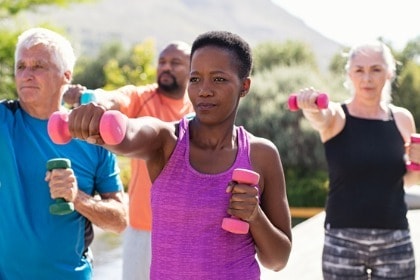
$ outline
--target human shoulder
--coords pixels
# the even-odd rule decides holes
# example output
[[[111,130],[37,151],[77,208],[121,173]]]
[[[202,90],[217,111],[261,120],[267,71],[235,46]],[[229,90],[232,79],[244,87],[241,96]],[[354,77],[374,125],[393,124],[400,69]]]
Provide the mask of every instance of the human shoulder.
[[[18,100],[12,100],[2,99],[4,100],[0,100],[0,105],[4,105],[4,109],[5,108],[9,110],[14,113],[15,112],[19,109],[20,109],[20,105]]]
[[[394,116],[397,115],[400,117],[413,118],[413,116],[411,112],[407,109],[403,107],[390,104],[389,107],[394,115]]]
[[[406,108],[393,105],[389,106],[393,115],[396,125],[404,140],[404,141],[409,142],[410,137],[412,133],[415,133],[416,129],[415,122],[414,118],[411,112],[407,109]]]
[[[253,134],[248,132],[249,137],[248,137],[251,149],[251,158],[254,163],[257,158],[259,162],[260,161],[264,161],[269,162],[278,158],[279,158],[279,152],[275,144],[270,140],[266,138],[253,135]]]

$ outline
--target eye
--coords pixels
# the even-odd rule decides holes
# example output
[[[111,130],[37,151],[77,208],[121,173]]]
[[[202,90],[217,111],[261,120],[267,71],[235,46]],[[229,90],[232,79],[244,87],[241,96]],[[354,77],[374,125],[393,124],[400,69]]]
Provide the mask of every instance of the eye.
[[[195,77],[190,77],[189,82],[191,83],[195,83],[199,81],[199,78]]]
[[[226,79],[222,77],[215,77],[214,80],[216,82],[222,82],[226,81]]]

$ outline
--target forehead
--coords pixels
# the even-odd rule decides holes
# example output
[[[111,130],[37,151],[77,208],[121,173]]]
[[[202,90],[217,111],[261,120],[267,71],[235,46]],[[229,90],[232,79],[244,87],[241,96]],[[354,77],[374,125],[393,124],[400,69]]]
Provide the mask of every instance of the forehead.
[[[364,50],[366,51],[355,53],[353,56],[351,60],[351,66],[369,66],[378,65],[385,66],[385,62],[382,54],[379,52],[371,50]]]
[[[211,64],[209,65],[220,64],[226,64],[233,65],[233,64],[236,59],[236,58],[233,52],[226,49],[215,46],[206,46],[200,48],[196,50],[192,56],[191,60],[191,64],[199,64],[204,60],[206,60],[205,64]]]
[[[186,53],[175,46],[170,46],[166,48],[160,53],[159,58],[175,58],[184,59],[188,59],[188,55]]]
[[[52,54],[45,46],[41,45],[36,45],[29,48],[22,48],[18,50],[17,55],[17,60],[20,61],[48,61],[52,60]]]

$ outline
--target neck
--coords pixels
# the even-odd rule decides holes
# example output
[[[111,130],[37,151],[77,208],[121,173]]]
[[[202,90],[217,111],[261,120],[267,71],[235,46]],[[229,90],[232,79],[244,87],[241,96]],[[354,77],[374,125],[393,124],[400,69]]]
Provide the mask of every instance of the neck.
[[[232,149],[236,147],[236,136],[237,138],[235,127],[230,126],[225,128],[218,126],[208,126],[199,122],[196,118],[190,124],[190,139],[191,143],[204,149],[215,150]]]

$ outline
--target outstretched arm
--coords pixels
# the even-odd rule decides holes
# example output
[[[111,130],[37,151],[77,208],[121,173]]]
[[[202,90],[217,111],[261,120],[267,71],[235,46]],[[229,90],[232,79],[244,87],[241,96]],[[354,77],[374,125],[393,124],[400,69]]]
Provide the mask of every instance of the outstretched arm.
[[[343,128],[345,119],[344,112],[341,107],[340,103],[330,102],[328,103],[328,107],[323,109],[317,106],[315,101],[320,94],[321,93],[311,88],[301,90],[296,99],[299,108],[302,109],[303,114],[309,122],[313,128],[319,132],[322,142],[325,142],[330,139],[338,133]]]
[[[124,130],[125,134],[122,137],[122,141],[117,144],[106,144],[101,135],[100,127],[101,119],[106,111],[105,107],[91,103],[90,104],[79,106],[70,112],[68,122],[68,127],[71,137],[81,139],[93,144],[102,145],[107,149],[115,153],[130,157],[140,158],[148,161],[163,160],[163,162],[169,157],[176,143],[177,138],[175,134],[176,123],[163,122],[157,118],[151,117],[129,118],[122,114],[117,112],[118,116],[124,119],[124,121],[114,126],[106,127],[106,130],[115,131]],[[124,126],[123,129],[117,126]]]

